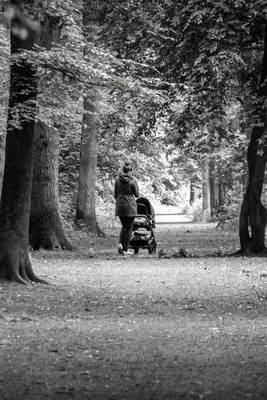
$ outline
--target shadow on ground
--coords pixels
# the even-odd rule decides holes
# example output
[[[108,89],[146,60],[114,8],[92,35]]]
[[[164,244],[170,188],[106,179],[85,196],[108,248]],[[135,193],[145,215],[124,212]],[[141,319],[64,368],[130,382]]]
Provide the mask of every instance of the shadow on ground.
[[[29,288],[15,284],[0,283],[1,310],[6,319],[0,319],[0,398],[9,400],[82,399],[114,400],[163,399],[202,399],[215,400],[266,399],[266,329],[267,325],[266,308],[266,264],[264,260],[255,258],[209,257],[220,246],[230,254],[238,244],[236,235],[217,232],[209,227],[190,226],[177,230],[166,228],[156,231],[160,247],[169,248],[180,246],[199,253],[200,258],[160,259],[156,256],[148,256],[144,250],[139,256],[126,259],[116,256],[117,235],[96,242],[80,243],[81,248],[74,252],[33,253],[34,268],[40,277],[49,281],[50,285],[35,285]]]

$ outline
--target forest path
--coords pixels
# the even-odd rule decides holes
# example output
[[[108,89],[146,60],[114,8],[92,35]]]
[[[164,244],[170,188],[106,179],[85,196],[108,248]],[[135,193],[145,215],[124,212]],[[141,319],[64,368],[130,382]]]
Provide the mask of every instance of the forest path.
[[[101,239],[94,244],[95,258],[85,247],[75,252],[42,252],[32,253],[34,269],[40,277],[49,281],[50,285],[36,285],[28,287],[0,282],[0,292],[1,310],[7,319],[0,319],[0,398],[4,400],[95,400],[193,400],[197,399],[212,400],[266,400],[267,384],[266,380],[267,276],[265,258],[214,257],[220,246],[229,254],[238,244],[236,234],[216,231],[212,225],[182,225],[156,228],[159,247],[181,246],[202,257],[160,259],[155,255],[149,256],[144,249],[139,255],[125,259],[116,254],[117,231],[112,238]]]
[[[170,206],[159,205],[155,206],[155,214],[156,214],[155,218],[156,224],[157,226],[164,225],[170,225],[187,224],[192,222],[192,219],[189,217],[182,211],[177,207],[171,206]]]
[[[188,224],[192,223],[192,220],[185,214],[180,213],[174,214],[161,213],[157,213],[155,217],[156,225],[173,225],[184,224]]]

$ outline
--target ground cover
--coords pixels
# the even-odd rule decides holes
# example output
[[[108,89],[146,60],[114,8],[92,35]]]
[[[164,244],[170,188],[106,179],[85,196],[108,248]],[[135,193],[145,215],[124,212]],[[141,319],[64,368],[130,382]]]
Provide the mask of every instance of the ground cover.
[[[159,226],[156,230],[159,249],[169,249],[185,248],[190,256],[186,258],[159,259],[157,255],[149,256],[146,251],[141,251],[139,255],[126,259],[116,255],[117,232],[110,232],[107,238],[87,243],[80,241],[75,252],[39,252],[32,254],[34,267],[39,276],[49,281],[49,285],[35,285],[30,288],[15,284],[0,283],[0,309],[3,314],[0,320],[0,398],[9,400],[82,399],[206,399],[213,400],[266,399],[267,346],[266,333],[267,268],[265,258],[250,258],[222,257],[222,254],[232,254],[238,247],[238,239],[235,233],[220,232],[210,225],[183,224],[172,226]]]

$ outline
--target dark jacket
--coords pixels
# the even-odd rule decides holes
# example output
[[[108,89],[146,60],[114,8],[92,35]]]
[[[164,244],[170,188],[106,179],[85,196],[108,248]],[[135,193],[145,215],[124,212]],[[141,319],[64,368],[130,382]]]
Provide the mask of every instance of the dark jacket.
[[[122,173],[116,181],[115,186],[114,196],[116,200],[116,216],[123,217],[127,216],[132,217],[137,215],[137,205],[134,197],[139,197],[139,190],[138,185],[136,181],[130,174],[126,174]]]

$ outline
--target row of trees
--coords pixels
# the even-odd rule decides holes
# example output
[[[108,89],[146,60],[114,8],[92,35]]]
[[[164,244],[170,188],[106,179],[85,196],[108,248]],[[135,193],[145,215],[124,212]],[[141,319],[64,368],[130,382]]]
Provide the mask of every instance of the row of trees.
[[[248,183],[242,205],[240,219],[241,253],[264,252],[265,212],[261,199],[265,168],[266,104],[266,1],[227,1],[218,3],[197,1],[181,2],[168,2],[166,15],[172,21],[166,26],[165,36],[169,42],[165,55],[167,78],[175,77],[181,85],[184,107],[173,116],[175,122],[168,138],[182,148],[197,164],[202,173],[204,207],[210,215],[210,209],[217,204],[222,205],[225,201],[225,189],[232,189],[237,168],[239,168],[239,177],[237,181],[241,190],[244,185],[244,145],[251,136],[248,152]]]
[[[38,280],[32,270],[28,252],[28,240],[35,250],[41,247],[49,249],[62,248],[71,249],[71,245],[65,235],[59,211],[58,174],[65,179],[65,187],[73,188],[73,177],[79,177],[75,222],[85,224],[93,233],[104,234],[96,221],[95,203],[97,156],[102,185],[96,184],[100,192],[110,179],[116,172],[125,152],[133,162],[140,177],[146,175],[156,194],[162,184],[173,190],[179,180],[190,180],[191,194],[189,201],[194,202],[194,187],[202,183],[204,210],[209,218],[212,209],[224,205],[234,186],[242,191],[245,185],[245,149],[251,129],[252,133],[248,151],[248,184],[241,209],[240,226],[241,252],[246,253],[264,251],[265,211],[261,201],[266,158],[265,142],[267,73],[266,62],[266,1],[225,0],[220,2],[194,0],[190,1],[152,0],[101,2],[48,0],[44,2],[29,0],[22,3],[2,1],[1,32],[2,63],[0,72],[2,77],[1,132],[7,128],[4,171],[0,215],[0,277],[23,282]],[[0,150],[3,155],[5,142],[1,134]]]
[[[95,208],[96,136],[96,119],[101,117],[101,112],[96,108],[100,105],[110,107],[112,99],[106,105],[106,98],[112,90],[117,97],[126,88],[129,102],[136,101],[137,96],[144,99],[152,93],[158,95],[156,90],[148,88],[140,80],[135,86],[137,79],[127,71],[127,61],[122,62],[101,47],[96,48],[94,42],[98,36],[96,27],[91,28],[92,16],[88,21],[88,9],[85,4],[74,2],[58,2],[50,1],[40,4],[33,1],[24,2],[22,9],[20,2],[4,2],[1,22],[5,31],[3,39],[8,48],[10,31],[11,66],[8,104],[5,164],[1,204],[1,232],[0,236],[1,250],[0,258],[1,262],[0,277],[20,282],[39,281],[32,270],[28,252],[28,239],[35,250],[41,247],[48,249],[61,248],[71,249],[71,245],[65,236],[60,217],[58,203],[58,178],[59,144],[70,132],[71,128],[75,131],[81,130],[80,163],[80,178],[77,199],[76,221],[82,220],[92,232],[102,233],[96,221]],[[86,38],[89,34],[93,37],[90,41]],[[37,13],[39,22],[35,22]],[[3,74],[9,75],[4,69]]]

